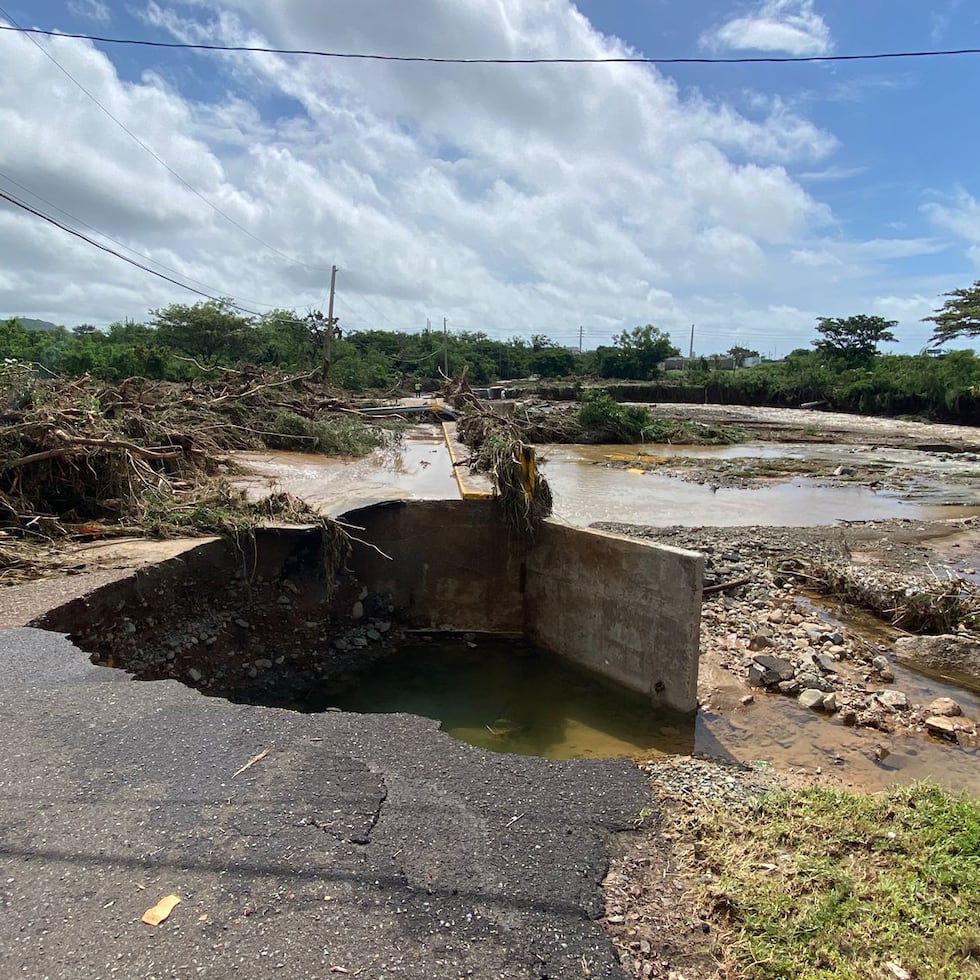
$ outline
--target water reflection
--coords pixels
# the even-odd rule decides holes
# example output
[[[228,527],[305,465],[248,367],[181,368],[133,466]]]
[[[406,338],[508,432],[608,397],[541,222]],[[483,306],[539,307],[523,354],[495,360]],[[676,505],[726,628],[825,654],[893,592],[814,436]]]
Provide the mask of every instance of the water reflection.
[[[332,708],[368,713],[408,712],[439,720],[441,728],[454,738],[489,750],[556,759],[626,757],[691,752],[694,747],[694,717],[654,710],[647,700],[527,645],[501,642],[481,642],[476,648],[457,640],[408,645],[392,658],[371,667],[344,685],[315,690],[305,706],[308,711]]]

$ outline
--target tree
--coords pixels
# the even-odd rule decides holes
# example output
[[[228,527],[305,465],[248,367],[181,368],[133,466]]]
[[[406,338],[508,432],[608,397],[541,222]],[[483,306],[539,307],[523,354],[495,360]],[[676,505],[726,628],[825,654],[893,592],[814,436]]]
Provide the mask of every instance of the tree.
[[[746,359],[759,356],[759,352],[739,345],[733,345],[726,353],[732,358],[736,367],[742,367]]]
[[[624,330],[614,338],[615,349],[599,348],[597,352],[597,367],[601,376],[643,380],[648,380],[656,376],[659,364],[667,358],[679,353],[667,334],[652,325],[648,324],[642,327],[635,327],[630,331]]]
[[[932,339],[941,343],[961,336],[972,337],[980,335],[980,281],[976,281],[971,287],[957,289],[945,294],[947,298],[942,308],[934,312],[931,316],[924,318],[922,322],[934,322],[936,326]]]
[[[151,311],[152,326],[156,328],[158,343],[190,357],[213,361],[218,360],[233,361],[249,359],[253,338],[251,331],[252,319],[235,313],[229,299],[203,301],[190,306],[183,304],[172,304],[165,308]]]
[[[857,366],[870,363],[878,352],[878,344],[885,342],[897,342],[891,328],[897,327],[897,321],[890,321],[878,316],[862,315],[843,318],[818,318],[818,331],[824,339],[812,342],[819,352],[831,360],[842,362],[848,366]]]

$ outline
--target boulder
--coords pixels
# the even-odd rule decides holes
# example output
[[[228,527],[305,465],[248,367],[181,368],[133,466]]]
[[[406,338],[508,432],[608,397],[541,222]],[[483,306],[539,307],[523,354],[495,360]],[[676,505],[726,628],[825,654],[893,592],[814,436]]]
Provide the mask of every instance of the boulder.
[[[946,634],[934,636],[915,636],[903,637],[896,641],[894,649],[896,658],[905,665],[944,674],[952,674],[971,681],[980,689],[980,642],[961,636]]]

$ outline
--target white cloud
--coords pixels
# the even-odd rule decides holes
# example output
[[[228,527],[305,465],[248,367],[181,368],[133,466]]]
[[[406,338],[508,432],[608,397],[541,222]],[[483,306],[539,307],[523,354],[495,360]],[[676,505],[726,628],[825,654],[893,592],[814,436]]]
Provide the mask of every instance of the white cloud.
[[[68,0],[67,9],[77,16],[94,21],[100,24],[108,24],[111,19],[111,14],[107,5],[101,0]]]
[[[823,18],[814,8],[814,0],[762,0],[750,13],[735,17],[704,35],[701,42],[710,49],[744,50],[786,53],[793,56],[818,56],[830,53],[834,47],[830,30]]]
[[[2,178],[5,173],[56,206],[171,268],[253,308],[322,306],[330,265],[340,265],[338,311],[344,327],[419,327],[428,316],[499,336],[544,332],[571,341],[582,322],[602,342],[622,327],[652,321],[681,336],[696,319],[719,344],[736,332],[766,350],[765,332],[787,349],[809,342],[814,317],[823,312],[829,283],[842,284],[839,302],[859,309],[867,275],[890,260],[884,252],[823,240],[835,217],[791,175],[795,168],[831,166],[836,139],[775,97],[755,103],[747,116],[722,99],[688,93],[654,70],[637,66],[432,66],[244,56],[202,56],[190,62],[154,60],[136,81],[123,80],[106,54],[83,42],[55,38],[41,43],[126,125],[218,208],[275,250],[265,248],[219,216],[129,138],[27,41],[14,38],[15,51],[0,77],[0,187],[26,197]],[[421,0],[410,6],[340,0],[327,6],[315,0],[197,0],[147,8],[147,18],[178,37],[336,50],[445,55],[611,55],[630,51],[624,43],[600,36],[567,0]],[[20,314],[71,323],[145,317],[147,309],[192,298],[5,206],[0,214],[0,315]],[[839,260],[833,268],[812,258],[825,252]]]

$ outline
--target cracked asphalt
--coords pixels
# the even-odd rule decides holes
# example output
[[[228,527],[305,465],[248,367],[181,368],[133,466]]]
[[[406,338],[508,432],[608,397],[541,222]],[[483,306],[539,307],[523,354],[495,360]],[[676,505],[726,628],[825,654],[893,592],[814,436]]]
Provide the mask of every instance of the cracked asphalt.
[[[628,760],[561,762],[488,753],[450,740],[429,720],[403,715],[301,714],[208,698],[173,681],[137,683],[122,672],[95,666],[63,636],[23,628],[0,633],[0,976],[39,978],[321,978],[338,974],[371,978],[567,978],[624,976],[598,919],[609,834],[631,828],[642,808],[652,806],[648,781]],[[140,922],[143,912],[169,893],[182,899],[170,918],[156,929]]]

